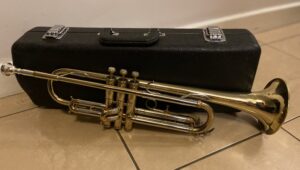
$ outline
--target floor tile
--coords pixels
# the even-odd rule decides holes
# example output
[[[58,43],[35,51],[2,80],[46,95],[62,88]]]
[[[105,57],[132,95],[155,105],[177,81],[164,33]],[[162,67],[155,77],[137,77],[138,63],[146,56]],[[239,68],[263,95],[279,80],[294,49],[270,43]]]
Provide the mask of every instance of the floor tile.
[[[277,77],[282,78],[287,81],[292,81],[298,78],[300,78],[300,60],[294,57],[292,57],[280,51],[269,46],[265,45],[261,47],[261,51],[262,51],[255,78],[253,89],[259,90],[261,88],[265,86],[268,81],[272,79]]]
[[[19,94],[13,95],[5,97],[0,99],[0,117],[1,117],[15,113],[33,108],[38,107],[32,103],[30,99],[26,93],[21,93]]]
[[[299,140],[300,140],[300,117],[297,118],[283,125],[283,128],[289,132]]]
[[[300,95],[300,79],[297,79],[288,84],[289,86],[289,97],[290,95],[289,102],[288,114],[286,120],[286,121],[290,120],[298,116],[300,116],[300,107],[299,109],[300,98],[299,93]]]
[[[296,57],[299,59],[300,59],[300,30],[299,31],[299,35],[292,38],[287,39],[282,41],[279,41],[275,43],[270,44],[270,46],[274,47],[280,50],[285,52],[286,53]],[[298,28],[300,29],[300,27]]]
[[[271,47],[267,46],[262,46],[262,53],[258,67],[253,87],[253,91],[263,89],[268,82],[274,78],[278,77],[283,79],[287,82],[289,89],[290,100],[289,101],[289,112],[286,120],[289,120],[299,115],[300,115],[300,109],[298,105],[300,101],[300,96],[297,94],[300,94],[300,60],[285,54]]]
[[[285,27],[280,27],[280,28],[265,32],[257,34],[256,37],[259,41],[264,43],[265,44],[271,43],[272,42],[281,40],[286,38],[295,36],[300,34],[300,23],[296,23],[296,24],[289,25]]]
[[[23,91],[22,89],[18,83],[15,77],[16,76],[8,76],[10,77],[4,76],[0,74],[0,98],[3,97],[19,93]]]
[[[300,165],[300,143],[295,139],[291,136],[282,130],[279,130],[276,134],[272,135],[260,135],[224,151],[211,156],[205,159],[188,166],[183,169],[190,170],[206,169],[213,170],[242,170],[260,170],[264,169],[281,170],[294,170],[299,169]]]
[[[135,169],[134,165],[131,160],[116,131],[111,129],[105,130],[98,124],[76,120],[76,116],[67,114],[63,111],[52,109],[42,109],[38,108],[9,117],[0,118],[0,169],[64,169],[62,170],[71,169]]]
[[[187,134],[179,133],[172,133],[172,131],[146,127],[140,125],[136,125],[132,132],[127,132],[121,131],[122,135],[140,168],[144,170],[151,169],[151,170],[160,169],[174,169],[184,164],[188,163],[209,153],[248,137],[259,132],[256,127],[257,125],[253,118],[243,113],[239,113],[238,116],[227,114],[218,113],[216,116],[214,125],[215,129],[211,134],[203,137],[195,137]]]

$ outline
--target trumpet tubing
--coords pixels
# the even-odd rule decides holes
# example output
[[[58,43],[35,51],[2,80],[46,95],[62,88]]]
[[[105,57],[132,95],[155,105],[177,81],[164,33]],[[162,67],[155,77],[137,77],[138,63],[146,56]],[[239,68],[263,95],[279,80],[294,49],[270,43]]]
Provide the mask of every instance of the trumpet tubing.
[[[113,125],[115,129],[121,129],[124,125],[124,129],[128,131],[132,129],[134,123],[147,125],[195,134],[204,134],[211,131],[214,117],[214,113],[212,108],[209,104],[211,103],[225,106],[249,113],[263,125],[262,131],[268,134],[273,134],[280,128],[286,117],[288,106],[288,89],[286,83],[281,79],[277,78],[272,80],[266,85],[265,89],[257,92],[247,93],[233,93],[216,91],[154,82],[142,80],[138,80],[139,72],[132,72],[132,78],[126,77],[127,71],[122,69],[119,76],[114,75],[116,69],[112,67],[108,67],[109,74],[105,74],[66,68],[57,69],[50,74],[48,73],[18,68],[15,68],[11,63],[1,65],[1,72],[7,76],[16,74],[48,80],[48,90],[49,94],[54,100],[60,104],[68,106],[72,113],[90,116],[98,118],[105,128],[109,128]],[[98,89],[105,90],[105,103],[101,103],[79,99],[63,99],[56,94],[53,85],[54,82],[62,82],[74,84]],[[206,111],[207,117],[205,122],[200,121],[200,113],[192,114],[175,113],[168,110],[162,110],[154,108],[140,108],[136,107],[136,101],[139,97],[149,100],[165,102],[194,108]],[[96,81],[86,80],[85,77]],[[104,83],[98,83],[99,79]]]

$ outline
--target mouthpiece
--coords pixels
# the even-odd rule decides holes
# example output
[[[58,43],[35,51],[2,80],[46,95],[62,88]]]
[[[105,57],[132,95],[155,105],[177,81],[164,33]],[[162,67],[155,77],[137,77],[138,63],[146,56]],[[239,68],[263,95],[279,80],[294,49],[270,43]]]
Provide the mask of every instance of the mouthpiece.
[[[9,76],[14,74],[14,72],[15,68],[11,62],[9,62],[5,64],[1,63],[0,64],[0,68],[1,74],[6,75],[4,76]]]

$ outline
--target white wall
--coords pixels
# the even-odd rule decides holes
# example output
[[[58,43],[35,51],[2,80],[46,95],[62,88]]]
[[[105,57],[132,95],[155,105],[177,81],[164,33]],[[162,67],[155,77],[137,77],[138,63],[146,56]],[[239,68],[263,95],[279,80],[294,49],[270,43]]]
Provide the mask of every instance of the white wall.
[[[298,1],[296,0],[251,0],[247,1],[241,0],[149,0],[145,1],[139,0],[110,0],[106,1],[100,0],[15,0],[2,1],[0,8],[0,62],[6,60],[10,59],[10,48],[13,42],[29,29],[35,26],[50,26],[56,24],[63,24],[69,26],[122,27],[179,27],[226,16],[264,8]],[[4,82],[3,78],[0,77],[0,83]],[[0,88],[4,87],[1,83]],[[15,86],[10,88],[14,90]],[[5,90],[1,89],[0,92]]]

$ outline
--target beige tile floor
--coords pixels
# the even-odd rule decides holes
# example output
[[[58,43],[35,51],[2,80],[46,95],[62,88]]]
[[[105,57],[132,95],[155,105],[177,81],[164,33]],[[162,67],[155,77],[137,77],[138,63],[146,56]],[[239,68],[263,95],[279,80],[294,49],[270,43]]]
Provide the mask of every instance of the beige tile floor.
[[[33,105],[26,94],[13,91],[8,92],[3,89],[11,90],[8,82],[1,78],[0,105],[0,169],[113,169],[181,169],[282,169],[289,169],[293,170],[300,169],[300,111],[299,107],[300,97],[300,24],[294,24],[255,35],[262,44],[262,54],[253,89],[262,89],[267,82],[275,77],[283,77],[290,86],[290,103],[289,114],[283,127],[274,135],[269,136],[260,133],[254,120],[245,113],[239,113],[235,115],[224,114],[220,113],[216,114],[215,130],[210,134],[201,138],[154,128],[138,126],[131,132],[110,130],[105,130],[97,124],[84,121],[60,110],[41,108]],[[12,79],[11,84],[16,83]]]

